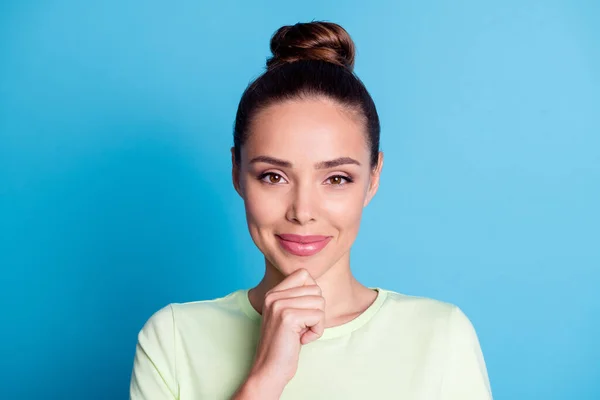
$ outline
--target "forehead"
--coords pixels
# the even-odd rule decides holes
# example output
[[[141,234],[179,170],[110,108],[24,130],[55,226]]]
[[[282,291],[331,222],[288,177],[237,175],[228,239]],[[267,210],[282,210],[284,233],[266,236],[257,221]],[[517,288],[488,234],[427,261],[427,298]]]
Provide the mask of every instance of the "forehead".
[[[357,115],[329,99],[323,98],[309,98],[289,100],[271,105],[257,113],[250,126],[249,136],[244,147],[250,158],[259,155],[268,155],[288,160],[295,164],[310,163],[338,158],[344,156],[355,158],[363,164],[368,164],[369,153],[365,129],[365,125]]]

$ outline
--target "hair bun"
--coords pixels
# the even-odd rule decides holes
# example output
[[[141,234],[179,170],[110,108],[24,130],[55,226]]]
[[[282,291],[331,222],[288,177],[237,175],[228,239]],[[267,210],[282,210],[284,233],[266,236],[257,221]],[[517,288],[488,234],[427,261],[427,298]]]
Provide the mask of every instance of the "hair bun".
[[[271,39],[270,48],[273,56],[267,60],[267,69],[271,69],[280,65],[301,60],[320,60],[342,66],[352,71],[354,66],[355,48],[353,41],[347,31],[339,25],[333,22],[318,22],[300,23],[284,26],[278,29]]]

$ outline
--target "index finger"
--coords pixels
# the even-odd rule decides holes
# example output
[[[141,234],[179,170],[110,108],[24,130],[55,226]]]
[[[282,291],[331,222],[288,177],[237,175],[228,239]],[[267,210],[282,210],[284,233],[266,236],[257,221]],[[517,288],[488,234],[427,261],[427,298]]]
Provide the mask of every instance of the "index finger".
[[[313,285],[317,285],[317,283],[306,269],[302,268],[295,271],[289,275],[281,282],[277,285],[271,289],[271,292],[281,291],[300,286]]]

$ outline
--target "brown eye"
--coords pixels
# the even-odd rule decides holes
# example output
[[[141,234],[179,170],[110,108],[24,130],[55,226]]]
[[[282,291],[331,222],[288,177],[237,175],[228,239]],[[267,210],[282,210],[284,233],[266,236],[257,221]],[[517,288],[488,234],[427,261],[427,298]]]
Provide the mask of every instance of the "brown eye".
[[[286,183],[286,182],[282,175],[272,172],[269,172],[262,174],[257,178],[261,181],[268,184],[275,185]]]
[[[343,185],[349,182],[351,182],[351,179],[344,176],[338,175],[328,178],[328,180],[331,185]]]
[[[281,176],[277,174],[269,174],[269,179],[270,183],[276,184],[280,182],[281,180]]]

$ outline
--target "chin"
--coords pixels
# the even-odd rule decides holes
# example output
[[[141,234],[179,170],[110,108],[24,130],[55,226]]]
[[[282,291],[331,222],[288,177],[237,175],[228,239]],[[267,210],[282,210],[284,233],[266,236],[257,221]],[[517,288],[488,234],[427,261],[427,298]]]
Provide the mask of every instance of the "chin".
[[[285,276],[287,276],[298,270],[303,268],[307,270],[315,280],[329,270],[330,265],[317,257],[313,256],[300,258],[291,256],[292,257],[285,257],[282,259],[277,260],[277,262],[273,263],[276,269],[280,271]]]

